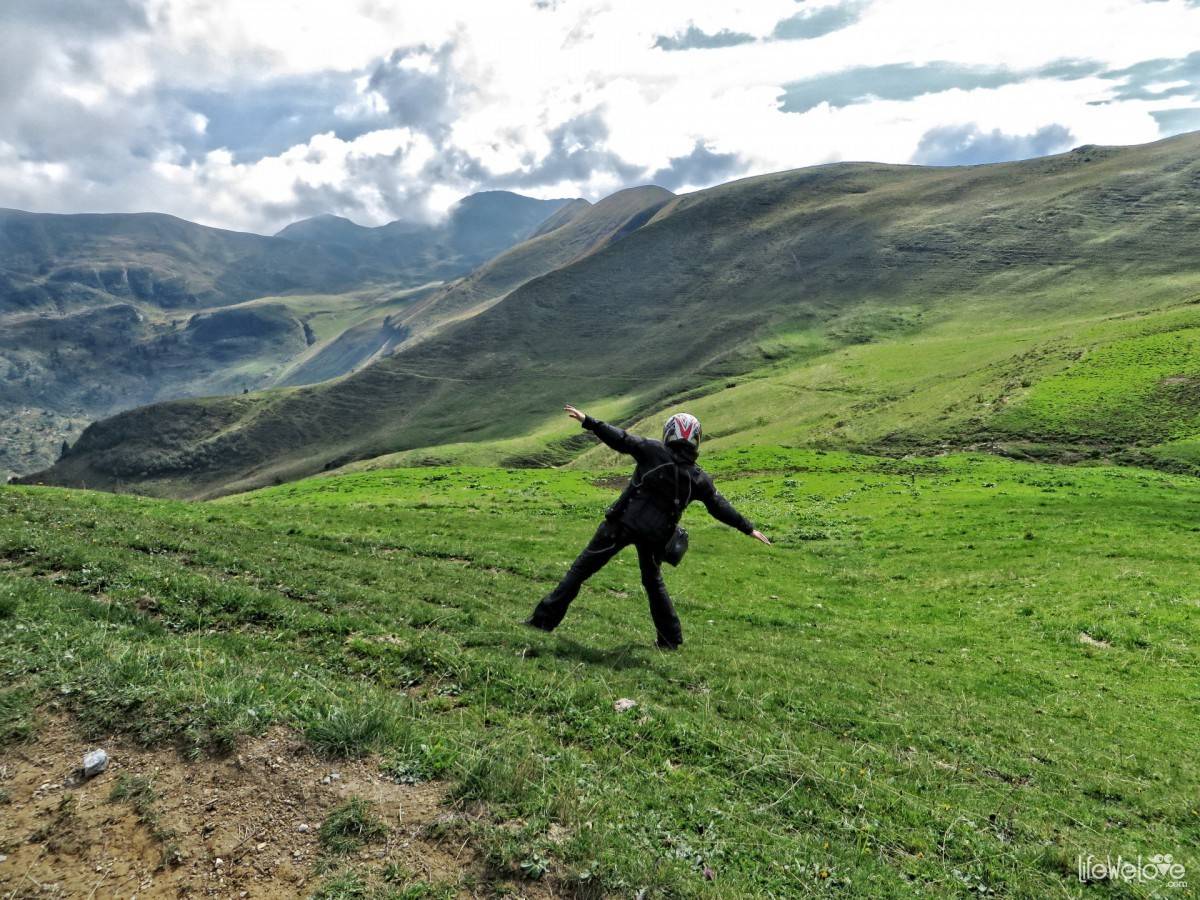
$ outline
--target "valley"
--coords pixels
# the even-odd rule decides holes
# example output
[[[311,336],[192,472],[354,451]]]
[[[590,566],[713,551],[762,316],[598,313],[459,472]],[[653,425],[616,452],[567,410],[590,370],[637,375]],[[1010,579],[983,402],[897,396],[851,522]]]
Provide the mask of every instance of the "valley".
[[[214,229],[156,214],[51,216],[0,210],[0,412],[11,425],[0,438],[0,480],[50,465],[88,422],[160,400],[239,393],[277,385],[302,384],[339,377],[396,348],[422,327],[410,312],[402,323],[389,321],[389,314],[407,309],[446,280],[463,274],[530,234],[567,201],[540,201],[505,192],[487,192],[464,199],[439,226],[397,223],[372,229],[322,217],[293,224],[273,238]]]

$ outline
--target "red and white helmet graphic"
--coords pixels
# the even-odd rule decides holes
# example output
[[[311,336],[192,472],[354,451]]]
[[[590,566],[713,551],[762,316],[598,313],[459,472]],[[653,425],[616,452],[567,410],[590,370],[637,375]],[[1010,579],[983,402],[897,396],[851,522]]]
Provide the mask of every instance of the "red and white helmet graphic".
[[[671,416],[664,425],[663,432],[663,440],[665,444],[674,441],[684,441],[689,443],[698,450],[702,431],[699,420],[691,414],[685,413],[678,413]]]

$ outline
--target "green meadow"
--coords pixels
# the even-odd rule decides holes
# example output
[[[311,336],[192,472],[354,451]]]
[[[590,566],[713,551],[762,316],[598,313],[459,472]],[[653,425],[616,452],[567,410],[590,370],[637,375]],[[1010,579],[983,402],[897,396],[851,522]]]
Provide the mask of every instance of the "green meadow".
[[[606,460],[555,471],[462,466],[373,470],[312,479],[200,504],[46,488],[0,487],[0,736],[9,745],[35,739],[49,702],[71,711],[91,735],[121,734],[197,757],[232,752],[245,737],[282,723],[329,757],[369,756],[398,781],[446,780],[457,800],[487,813],[455,824],[501,876],[536,880],[563,894],[664,897],[1149,896],[1155,886],[1079,883],[1076,856],[1173,854],[1200,883],[1200,764],[1195,760],[1200,482],[1184,475],[1112,466],[1061,467],[968,454],[906,459],[762,446],[703,457],[724,492],[776,541],[768,549],[689,510],[692,549],[680,569],[665,572],[685,630],[679,653],[658,652],[632,550],[589,581],[561,628],[550,636],[519,625],[589,536],[617,488]],[[1161,331],[1124,337],[1104,351],[1140,378],[1120,382],[1130,392],[1179,374],[1180,365],[1143,361],[1186,351],[1187,335]],[[1093,395],[1086,367],[1038,381],[1023,408],[1033,417]],[[348,856],[327,873],[331,885],[380,883],[372,863]],[[1162,442],[1190,433],[1164,423]],[[1082,430],[1103,410],[1075,419]]]

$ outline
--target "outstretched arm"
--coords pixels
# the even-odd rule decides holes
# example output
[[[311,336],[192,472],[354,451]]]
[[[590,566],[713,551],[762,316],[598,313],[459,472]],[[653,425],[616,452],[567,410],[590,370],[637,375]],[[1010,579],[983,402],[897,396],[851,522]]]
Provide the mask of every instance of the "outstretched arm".
[[[568,415],[581,423],[583,428],[593,432],[601,441],[614,450],[639,458],[646,439],[628,433],[624,430],[601,421],[585,414],[573,406],[567,405],[563,407]]]
[[[718,491],[714,488],[709,496],[703,500],[707,510],[717,520],[755,538],[766,545],[770,545],[770,540],[761,532],[753,527],[747,518],[735,509],[731,503]]]

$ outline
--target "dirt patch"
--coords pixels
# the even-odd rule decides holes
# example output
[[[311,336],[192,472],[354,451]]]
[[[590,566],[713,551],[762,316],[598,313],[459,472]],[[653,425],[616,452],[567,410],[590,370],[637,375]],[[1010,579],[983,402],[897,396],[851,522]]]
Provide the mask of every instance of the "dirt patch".
[[[1086,632],[1080,632],[1078,635],[1078,641],[1085,645],[1097,648],[1106,649],[1112,647],[1109,641],[1095,638]]]
[[[370,877],[379,877],[389,865],[406,873],[405,879],[452,886],[459,897],[490,896],[506,888],[510,897],[554,897],[547,883],[508,882],[487,869],[485,861],[464,842],[462,825],[478,814],[453,809],[441,784],[399,785],[381,774],[377,760],[331,762],[314,756],[295,735],[280,727],[247,742],[230,758],[187,761],[173,750],[147,750],[119,740],[86,743],[65,717],[45,722],[35,742],[9,748],[0,759],[0,898],[205,897],[293,898],[310,895],[326,876],[330,858],[342,870],[350,866]],[[330,810],[352,797],[364,797],[387,826],[387,835],[346,856],[322,858],[319,829]],[[88,781],[78,771],[85,751],[102,745],[110,755],[109,769]]]

